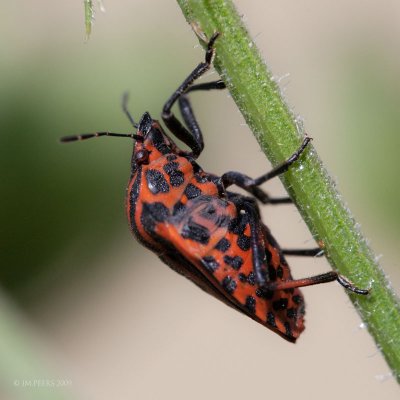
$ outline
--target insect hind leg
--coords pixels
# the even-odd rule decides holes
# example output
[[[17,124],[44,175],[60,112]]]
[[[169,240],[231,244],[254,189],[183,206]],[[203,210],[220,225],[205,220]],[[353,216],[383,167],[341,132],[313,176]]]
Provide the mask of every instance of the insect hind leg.
[[[227,192],[228,199],[234,203],[240,215],[242,210],[247,216],[251,231],[250,242],[253,260],[253,268],[257,281],[259,285],[264,285],[268,278],[268,273],[264,266],[264,262],[266,258],[264,238],[260,221],[260,215],[258,207],[254,199],[249,197],[243,196],[237,193]]]
[[[272,282],[268,282],[263,286],[268,290],[274,291],[279,290],[284,290],[291,289],[308,286],[325,283],[331,282],[336,280],[345,288],[357,294],[363,295],[367,295],[369,293],[369,289],[361,289],[357,287],[350,281],[345,277],[341,275],[334,271],[331,271],[326,273],[306,278],[293,280],[279,281]]]

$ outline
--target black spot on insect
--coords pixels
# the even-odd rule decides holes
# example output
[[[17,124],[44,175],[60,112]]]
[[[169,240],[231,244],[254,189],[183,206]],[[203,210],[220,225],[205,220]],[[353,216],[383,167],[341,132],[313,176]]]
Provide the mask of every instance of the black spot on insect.
[[[276,279],[276,272],[275,268],[271,265],[268,265],[268,274],[269,278],[271,281],[275,281]]]
[[[174,161],[173,161],[166,163],[163,167],[164,171],[168,174],[169,174],[173,171],[178,169],[179,167],[179,163]]]
[[[177,159],[177,156],[173,154],[170,154],[166,156],[168,162],[169,161],[173,161]]]
[[[247,296],[245,306],[249,313],[253,314],[255,313],[256,299],[252,296]]]
[[[237,218],[233,218],[230,222],[228,228],[229,231],[233,233],[238,235],[242,235],[249,221],[247,214],[240,214]]]
[[[249,250],[251,242],[249,237],[245,235],[240,235],[237,240],[237,244],[238,246],[241,250],[245,251]]]
[[[170,179],[170,183],[173,187],[177,187],[181,186],[184,182],[184,176],[183,172],[178,170],[173,170],[169,175]]]
[[[138,130],[142,132],[144,137],[146,137],[149,133],[151,130],[153,124],[153,120],[148,112],[145,112],[142,116],[139,122]]]
[[[222,287],[230,294],[232,294],[236,288],[237,287],[237,283],[236,282],[232,277],[228,276],[224,278],[222,282]]]
[[[219,263],[216,261],[214,257],[210,256],[203,257],[202,262],[202,263],[207,270],[212,273],[214,273],[217,268],[219,267]]]
[[[231,245],[229,241],[225,238],[223,238],[216,244],[215,249],[216,249],[222,252],[226,252],[230,247]]]
[[[279,279],[282,279],[283,277],[283,268],[280,266],[278,266],[276,270],[276,274]]]
[[[256,290],[256,296],[267,300],[273,299],[272,298],[274,294],[274,291],[267,289],[264,287],[258,287]]]
[[[190,183],[189,183],[186,188],[184,193],[189,200],[192,199],[193,199],[201,195],[201,193],[202,193],[200,189],[194,185]]]
[[[275,317],[273,313],[274,312],[268,312],[267,315],[267,324],[268,324],[273,327],[276,327]]]
[[[179,214],[181,214],[185,211],[186,207],[182,202],[179,201],[174,205],[172,213],[175,216]]]
[[[228,228],[229,231],[233,233],[237,234],[238,226],[239,221],[238,218],[233,218],[230,222]]]
[[[252,272],[250,272],[247,279],[249,284],[253,286],[256,284],[256,278],[254,273]]]
[[[144,226],[146,230],[151,232],[154,230],[156,223],[164,222],[169,216],[169,211],[167,207],[162,203],[158,202],[152,203],[144,203],[141,216],[141,222],[142,226]]]
[[[287,298],[281,298],[277,300],[272,302],[273,309],[276,311],[282,310],[287,308],[288,302]]]
[[[164,165],[163,170],[169,175],[170,183],[173,187],[177,187],[181,186],[184,182],[184,176],[183,172],[179,170],[179,163],[175,162],[176,161],[171,161]]]
[[[221,178],[222,177],[211,174],[208,174],[208,180],[215,184],[216,186],[220,186],[222,183]]]
[[[233,269],[238,270],[240,269],[243,263],[243,259],[239,256],[235,256],[233,257],[226,255],[224,257],[224,262],[232,267]]]
[[[189,160],[192,166],[193,170],[193,172],[195,175],[203,172],[203,170],[199,164],[193,159],[191,159]]]
[[[171,151],[170,147],[166,144],[165,139],[162,133],[157,129],[152,129],[151,134],[151,138],[154,146],[157,150],[163,154],[167,154],[171,152]]]
[[[286,313],[288,318],[293,319],[295,319],[297,316],[297,310],[293,308],[288,308],[290,309],[287,309]]]
[[[300,304],[304,301],[303,300],[301,296],[299,295],[296,295],[292,296],[292,299],[294,303],[299,305]]]
[[[168,209],[163,203],[159,202],[156,202],[152,203],[144,203],[143,206],[143,210],[142,214],[146,212],[150,213],[154,219],[158,222],[163,222],[167,219],[169,215],[169,211]]]
[[[239,273],[238,276],[240,281],[244,283],[247,282],[247,278],[246,274],[242,273]]]
[[[292,337],[293,335],[292,330],[290,326],[290,323],[286,321],[284,324],[285,328],[285,332],[288,337]]]
[[[186,223],[182,229],[181,235],[183,238],[192,240],[198,242],[202,244],[207,244],[209,241],[210,235],[209,230],[205,227],[196,223],[191,219],[193,218],[189,218],[188,222]]]
[[[208,182],[208,180],[207,176],[200,173],[196,173],[194,176],[194,177],[196,181],[197,182],[203,184]]]
[[[148,186],[148,187],[153,194],[164,193],[168,193],[170,188],[164,176],[161,172],[158,171],[153,169],[149,169],[146,173],[146,178]]]

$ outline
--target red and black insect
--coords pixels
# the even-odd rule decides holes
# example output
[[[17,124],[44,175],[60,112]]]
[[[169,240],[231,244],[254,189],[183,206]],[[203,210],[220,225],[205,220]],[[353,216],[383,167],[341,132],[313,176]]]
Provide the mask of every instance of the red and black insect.
[[[299,149],[285,161],[271,171],[255,179],[238,172],[228,172],[220,176],[205,172],[195,161],[204,148],[202,134],[191,107],[188,94],[193,91],[225,89],[225,84],[222,80],[194,85],[192,83],[210,68],[215,52],[213,45],[218,36],[216,32],[209,41],[204,62],[200,63],[183,82],[163,106],[162,119],[171,132],[189,147],[190,151],[181,150],[156,121],[146,111],[137,124],[127,110],[127,96],[123,102],[123,110],[137,131],[133,134],[123,134],[100,132],[64,137],[61,141],[66,142],[102,136],[129,137],[135,139],[131,165],[131,173],[127,191],[126,205],[127,215],[133,233],[140,242],[158,255],[160,259],[174,270],[188,278],[208,293],[277,333],[293,343],[303,330],[304,300],[299,287],[317,284],[336,280],[347,289],[359,294],[367,294],[366,290],[357,289],[347,279],[333,271],[303,279],[293,280],[284,255],[314,256],[321,252],[320,248],[307,250],[282,250],[261,219],[257,201],[263,204],[279,204],[291,202],[289,198],[271,198],[258,186],[284,172],[296,161],[306,149],[311,138],[305,137]],[[171,110],[177,101],[185,125],[178,120]],[[236,185],[248,192],[249,197],[227,190],[231,185]]]

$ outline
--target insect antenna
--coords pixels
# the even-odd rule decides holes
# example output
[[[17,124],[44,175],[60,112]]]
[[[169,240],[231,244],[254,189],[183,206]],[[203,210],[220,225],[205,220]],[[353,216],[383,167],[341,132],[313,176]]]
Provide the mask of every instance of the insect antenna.
[[[126,134],[107,132],[96,132],[92,133],[89,133],[76,135],[66,136],[63,137],[59,140],[63,143],[66,143],[75,141],[79,141],[88,139],[96,137],[106,136],[119,137],[126,137],[135,139],[139,141],[143,142],[143,136],[135,134]]]
[[[134,134],[123,134],[107,132],[94,132],[96,133],[91,133],[75,135],[67,136],[61,138],[60,141],[64,143],[89,139],[95,137],[107,136],[120,137],[129,137],[137,140],[143,142],[144,139],[143,136]],[[126,115],[134,128],[138,129],[138,124],[134,120],[128,109],[129,92],[124,92],[122,99],[122,107],[123,111]]]
[[[133,126],[133,127],[138,128],[138,124],[134,121],[134,119],[130,113],[128,109],[128,106],[129,94],[126,90],[123,94],[122,99],[122,107],[123,111],[126,115]]]

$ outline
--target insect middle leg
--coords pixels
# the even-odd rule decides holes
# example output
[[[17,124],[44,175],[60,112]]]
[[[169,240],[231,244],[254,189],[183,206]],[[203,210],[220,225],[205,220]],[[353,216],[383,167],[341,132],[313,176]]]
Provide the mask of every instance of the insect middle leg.
[[[318,247],[314,248],[306,249],[281,249],[283,254],[287,256],[297,256],[320,257],[324,255],[324,250]]]
[[[311,140],[309,137],[305,137],[300,147],[285,161],[267,173],[259,177],[254,179],[246,175],[239,172],[233,171],[228,172],[222,175],[221,179],[225,189],[231,185],[235,184],[250,193],[260,201],[265,204],[269,203],[274,204],[287,203],[292,201],[288,198],[279,198],[275,199],[271,198],[264,192],[258,186],[275,177],[287,171],[294,162],[297,161]]]

